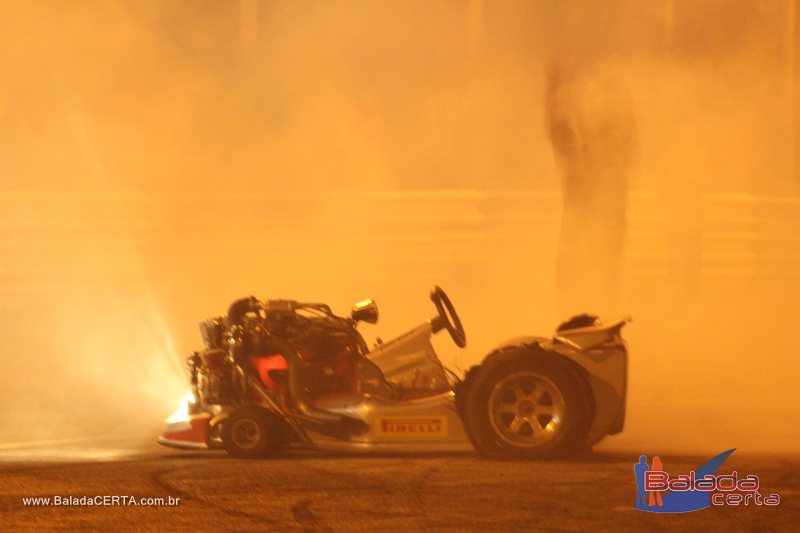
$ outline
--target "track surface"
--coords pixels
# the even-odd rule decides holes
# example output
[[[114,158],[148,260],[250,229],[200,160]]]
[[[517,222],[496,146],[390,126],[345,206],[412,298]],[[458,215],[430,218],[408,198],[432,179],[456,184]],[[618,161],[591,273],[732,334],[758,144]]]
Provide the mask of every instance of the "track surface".
[[[179,452],[148,445],[107,442],[92,445],[62,444],[0,452],[0,531],[53,531],[57,530],[138,531],[422,531],[437,530],[532,531],[665,530],[675,528],[795,531],[800,521],[800,458],[734,455],[723,465],[723,472],[755,473],[761,477],[761,494],[780,493],[781,506],[712,508],[688,514],[659,515],[631,510],[635,493],[632,467],[639,453],[599,452],[580,460],[522,463],[491,461],[469,454],[425,456],[336,456],[316,454],[293,454],[271,460],[237,461],[217,452]],[[115,506],[25,507],[21,498],[62,496],[129,495],[138,497],[180,497],[180,504],[172,507]],[[708,457],[662,457],[667,472],[685,473],[704,462]]]

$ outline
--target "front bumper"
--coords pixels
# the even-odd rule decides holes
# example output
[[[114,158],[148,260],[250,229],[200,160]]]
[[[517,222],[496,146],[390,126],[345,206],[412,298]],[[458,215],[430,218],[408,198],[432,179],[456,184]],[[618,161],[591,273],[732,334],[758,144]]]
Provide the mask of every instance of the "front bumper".
[[[184,419],[178,420],[168,419],[164,424],[162,431],[157,439],[157,443],[170,447],[182,449],[208,449],[208,432],[211,415],[207,413],[199,413],[201,414],[189,415]]]

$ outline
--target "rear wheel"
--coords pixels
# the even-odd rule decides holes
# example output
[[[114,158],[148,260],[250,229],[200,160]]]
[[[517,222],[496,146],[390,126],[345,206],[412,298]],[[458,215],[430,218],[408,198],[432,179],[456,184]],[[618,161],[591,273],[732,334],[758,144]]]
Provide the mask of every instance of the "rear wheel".
[[[527,458],[549,457],[573,453],[581,449],[586,439],[590,421],[590,411],[586,397],[574,373],[565,363],[546,353],[531,353],[528,348],[498,354],[479,368],[478,374],[467,390],[466,407],[467,423],[473,443],[478,451],[485,455],[496,457]]]
[[[222,422],[222,445],[231,456],[239,458],[253,458],[271,455],[280,447],[282,441],[280,420],[273,414],[262,408],[251,406],[243,406],[234,411],[231,416]]]

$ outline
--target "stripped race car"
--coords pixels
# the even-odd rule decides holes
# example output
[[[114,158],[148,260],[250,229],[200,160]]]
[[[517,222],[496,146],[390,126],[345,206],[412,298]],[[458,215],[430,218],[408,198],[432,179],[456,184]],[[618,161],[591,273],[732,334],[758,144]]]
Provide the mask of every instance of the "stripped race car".
[[[188,358],[191,387],[183,406],[166,421],[158,442],[178,448],[225,449],[232,457],[264,457],[286,448],[362,451],[455,451],[473,448],[485,455],[495,457],[535,458],[569,454],[587,449],[606,435],[621,432],[625,413],[627,353],[620,331],[627,318],[605,323],[590,315],[580,315],[560,325],[553,337],[524,337],[505,342],[460,378],[443,367],[430,342],[432,335],[445,329],[460,348],[466,345],[465,331],[451,302],[443,290],[436,286],[430,295],[438,314],[395,339],[369,349],[356,327],[359,322],[376,323],[378,307],[369,299],[355,305],[349,318],[336,316],[326,304],[279,300],[263,302],[251,297],[235,301],[226,314],[200,323],[206,348]]]

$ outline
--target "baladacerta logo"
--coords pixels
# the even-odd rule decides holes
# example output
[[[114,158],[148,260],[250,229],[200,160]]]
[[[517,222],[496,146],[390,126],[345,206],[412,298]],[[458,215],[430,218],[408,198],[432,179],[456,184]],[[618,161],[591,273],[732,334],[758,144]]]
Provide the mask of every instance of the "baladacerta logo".
[[[730,449],[714,457],[690,473],[672,477],[664,470],[660,457],[654,456],[650,465],[645,455],[640,456],[639,462],[634,464],[637,492],[635,509],[643,511],[663,513],[680,513],[700,510],[713,506],[738,505],[777,506],[780,502],[780,495],[772,493],[766,496],[760,494],[760,479],[754,474],[740,475],[736,470],[723,475],[716,475],[722,464],[736,449]]]

